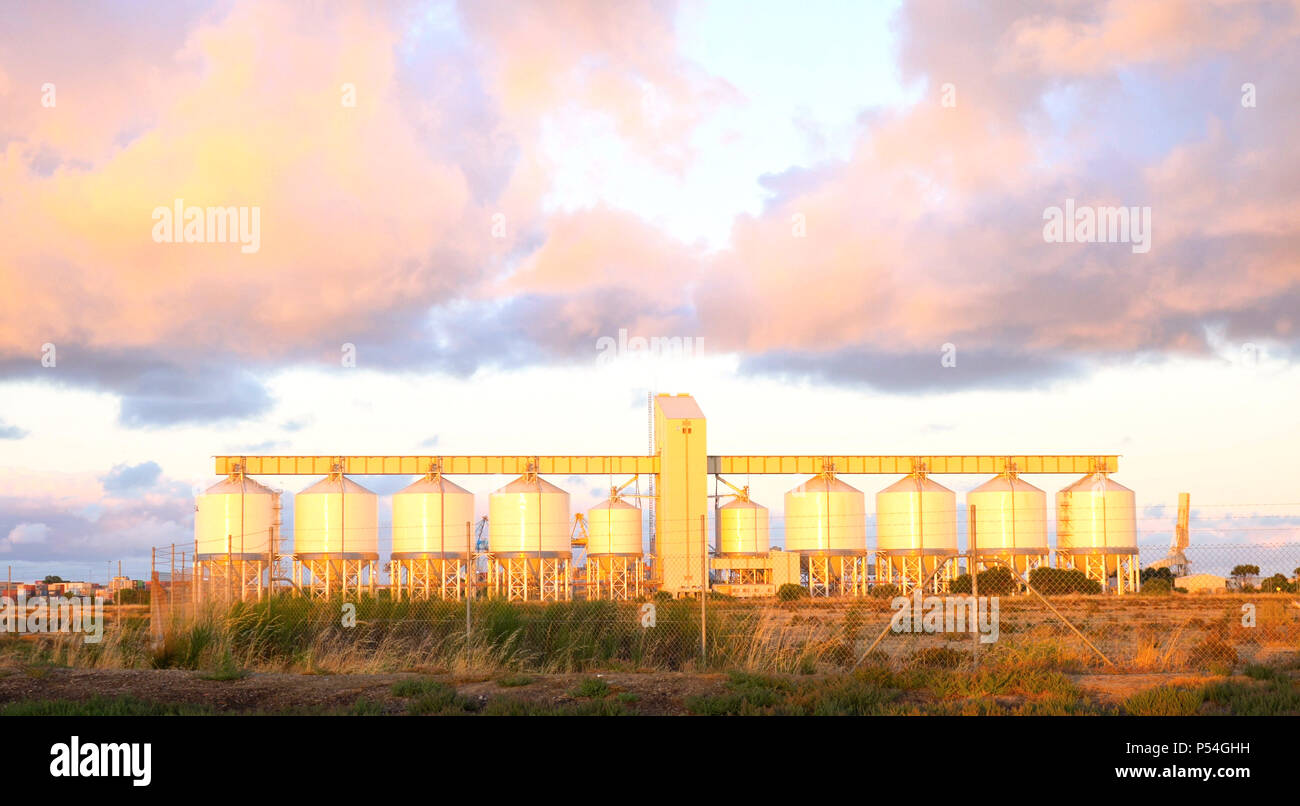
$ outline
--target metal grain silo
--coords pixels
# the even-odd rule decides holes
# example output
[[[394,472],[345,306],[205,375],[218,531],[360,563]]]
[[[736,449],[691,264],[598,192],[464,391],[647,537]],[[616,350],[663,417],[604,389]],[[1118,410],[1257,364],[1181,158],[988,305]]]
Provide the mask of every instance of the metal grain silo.
[[[586,555],[587,598],[607,598],[621,600],[636,598],[641,594],[644,573],[642,533],[642,510],[619,497],[613,492],[610,498],[590,508],[586,517],[588,528]]]
[[[372,594],[376,580],[375,563],[378,558],[378,500],[374,493],[337,471],[295,495],[294,552],[299,586],[313,596],[326,597],[337,594],[359,593],[365,586]]]
[[[920,584],[934,572],[932,589],[942,590],[957,571],[954,557],[958,554],[955,493],[919,472],[914,472],[876,494],[877,560],[877,583],[900,584],[904,590]]]
[[[862,492],[835,477],[834,473],[827,471],[811,478],[785,494],[785,538],[787,550],[800,553],[806,566],[810,591],[814,596],[835,593],[859,595],[865,591],[865,573],[864,560],[866,552],[865,497]]]
[[[1094,471],[1059,491],[1056,496],[1057,522],[1057,566],[1076,568],[1109,588],[1109,577],[1116,576],[1119,592],[1137,588],[1137,536],[1135,495],[1133,491],[1114,481],[1105,473]]]
[[[471,551],[469,526],[474,520],[474,494],[437,474],[428,474],[392,495],[393,558],[424,557],[467,557]]]
[[[494,587],[510,599],[568,599],[570,594],[569,564],[572,554],[572,527],[570,519],[570,497],[568,493],[529,471],[492,493],[489,498],[489,549],[494,559]]]
[[[468,575],[468,561],[471,555],[470,526],[474,519],[474,494],[433,471],[392,495],[392,531],[393,545],[390,568],[390,575],[396,597],[429,598],[435,595],[443,599],[461,597]]]
[[[974,520],[970,527],[970,550],[980,565],[985,558],[996,557],[1013,564],[1022,573],[1046,564],[1049,553],[1047,529],[1046,493],[1012,472],[1004,472],[967,493],[966,504],[974,507]]]
[[[737,488],[725,481],[737,491],[732,499],[715,510],[716,552],[711,562],[716,589],[731,596],[772,596],[779,586],[774,568],[784,567],[784,573],[778,578],[782,581],[799,581],[802,556],[791,554],[793,570],[789,561],[774,563],[770,556],[769,511],[749,498],[748,487]],[[830,559],[824,559],[821,564],[834,564]]]
[[[265,555],[271,551],[276,528],[276,515],[279,493],[241,474],[233,474],[196,497],[195,535],[196,558],[218,555]]]
[[[718,532],[717,554],[721,556],[765,556],[770,548],[769,513],[767,508],[752,501],[745,495],[740,495],[718,508],[717,515]]]
[[[197,600],[236,600],[259,599],[272,585],[270,569],[279,550],[280,494],[237,471],[196,497],[195,520],[194,592]]]
[[[642,511],[621,498],[614,497],[606,500],[590,508],[587,514],[588,529],[587,556],[630,555],[641,556],[643,551],[642,540]]]

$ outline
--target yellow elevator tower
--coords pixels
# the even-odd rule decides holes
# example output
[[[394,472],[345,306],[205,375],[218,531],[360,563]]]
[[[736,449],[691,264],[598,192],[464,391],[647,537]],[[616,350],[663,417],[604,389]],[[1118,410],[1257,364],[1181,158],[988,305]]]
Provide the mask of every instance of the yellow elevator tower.
[[[707,525],[702,522],[708,511],[706,427],[705,417],[694,398],[685,394],[672,395],[660,394],[655,397],[655,449],[659,462],[655,501],[655,578],[661,582],[661,590],[675,595],[697,593],[707,584]]]

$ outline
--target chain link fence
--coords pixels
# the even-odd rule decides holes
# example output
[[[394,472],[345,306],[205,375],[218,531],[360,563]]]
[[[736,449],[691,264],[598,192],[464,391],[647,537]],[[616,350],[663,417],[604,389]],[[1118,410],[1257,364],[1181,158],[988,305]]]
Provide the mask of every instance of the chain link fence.
[[[1058,568],[1053,553],[1042,559],[1011,555],[961,553],[919,558],[920,584],[899,569],[913,560],[896,556],[806,556],[779,550],[748,557],[690,555],[626,558],[498,558],[484,552],[419,568],[335,566],[336,589],[326,592],[295,584],[292,572],[280,567],[276,584],[241,575],[237,560],[219,573],[169,550],[156,553],[149,628],[156,647],[195,663],[237,662],[252,667],[338,671],[493,668],[563,672],[591,669],[642,670],[743,670],[804,673],[853,669],[864,664],[903,668],[915,664],[959,667],[990,663],[1049,667],[1068,672],[1219,671],[1300,654],[1300,596],[1295,595],[1300,543],[1194,546],[1185,552],[1189,575],[1149,566],[1165,552],[1141,550],[1129,558],[1105,555],[1080,567]],[[1120,592],[1119,577],[1131,572],[1137,584]],[[711,593],[701,597],[699,581],[707,572]]]

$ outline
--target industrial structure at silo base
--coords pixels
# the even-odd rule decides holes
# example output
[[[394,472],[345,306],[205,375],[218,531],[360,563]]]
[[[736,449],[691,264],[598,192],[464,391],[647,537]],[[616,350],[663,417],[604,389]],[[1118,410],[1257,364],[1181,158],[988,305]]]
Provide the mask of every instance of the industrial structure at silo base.
[[[653,396],[650,451],[644,455],[218,456],[215,470],[223,478],[197,496],[193,575],[204,598],[247,601],[281,593],[313,598],[459,599],[486,596],[521,602],[554,602],[577,598],[633,601],[657,594],[695,597],[708,590],[739,598],[771,597],[784,586],[800,585],[813,597],[861,597],[884,585],[892,590],[946,592],[958,574],[1003,565],[1021,579],[1052,563],[1045,492],[1021,477],[1036,474],[1081,475],[1057,494],[1055,565],[1078,570],[1107,592],[1123,594],[1139,590],[1134,492],[1109,477],[1119,468],[1116,455],[709,455],[706,417],[691,395]],[[783,546],[774,545],[770,510],[731,478],[777,474],[804,479],[784,495]],[[381,579],[379,497],[351,477],[400,474],[415,480],[391,496],[391,551]],[[587,475],[611,478],[608,496],[584,512],[573,513],[569,493],[546,479]],[[321,477],[294,497],[292,540],[281,539],[280,492],[252,478],[288,475]],[[932,477],[958,474],[991,477],[965,496],[967,550],[959,544],[957,495]],[[875,494],[874,535],[869,535],[866,495],[844,478],[871,475],[899,477]],[[477,476],[515,477],[488,495],[485,518],[468,481]]]

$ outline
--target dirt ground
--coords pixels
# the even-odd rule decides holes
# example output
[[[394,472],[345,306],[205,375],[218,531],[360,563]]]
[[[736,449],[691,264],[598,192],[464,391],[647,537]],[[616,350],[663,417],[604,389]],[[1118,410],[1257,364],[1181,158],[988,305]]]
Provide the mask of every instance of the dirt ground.
[[[636,713],[648,715],[685,715],[685,698],[725,692],[727,675],[687,673],[627,673],[529,675],[530,684],[504,688],[500,675],[461,677],[446,675],[421,676],[413,673],[310,675],[287,673],[254,673],[236,680],[209,680],[200,672],[184,670],[102,670],[0,666],[0,704],[23,700],[85,700],[97,695],[112,698],[126,695],[149,702],[203,705],[222,713],[306,711],[346,709],[363,699],[377,704],[383,713],[404,714],[408,700],[392,693],[393,685],[403,680],[432,678],[454,686],[460,695],[486,703],[489,699],[504,697],[547,706],[563,706],[580,701],[571,692],[582,681],[595,676],[607,682],[613,694],[633,694]],[[1085,695],[1099,703],[1114,704],[1139,691],[1162,685],[1195,685],[1211,681],[1212,677],[1174,673],[1117,675],[1095,674],[1070,676]]]
[[[599,677],[607,683],[614,694],[629,693],[636,696],[635,710],[642,715],[685,714],[685,699],[689,696],[720,693],[725,687],[726,674],[632,673],[529,675],[531,684],[505,688],[497,682],[501,675],[487,677],[423,676],[411,673],[314,675],[286,673],[253,673],[239,680],[206,680],[202,672],[183,670],[97,670],[60,668],[0,667],[0,704],[23,700],[85,700],[97,695],[112,698],[126,695],[150,702],[204,705],[223,713],[345,709],[364,698],[380,705],[384,713],[404,714],[409,700],[392,695],[392,685],[403,680],[432,678],[455,686],[458,694],[484,702],[498,696],[549,706],[562,706],[580,701],[569,692],[586,678]]]

